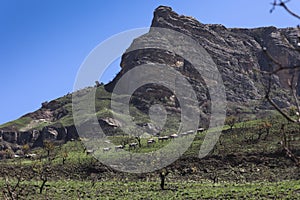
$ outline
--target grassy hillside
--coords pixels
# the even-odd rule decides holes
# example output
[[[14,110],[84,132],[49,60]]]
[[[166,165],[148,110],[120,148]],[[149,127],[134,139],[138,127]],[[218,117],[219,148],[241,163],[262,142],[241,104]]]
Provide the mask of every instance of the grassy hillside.
[[[171,173],[167,177],[165,190],[160,189],[159,171],[141,174],[130,174],[117,171],[110,167],[104,165],[87,152],[81,141],[87,139],[82,137],[80,141],[72,141],[56,146],[50,143],[42,148],[27,149],[27,154],[35,156],[0,160],[0,199],[5,199],[8,195],[19,196],[20,199],[104,199],[243,199],[294,199],[299,198],[300,182],[299,183],[300,173],[298,165],[287,153],[282,144],[286,144],[294,156],[300,156],[300,147],[299,125],[289,123],[281,116],[272,111],[265,111],[261,113],[255,113],[250,109],[241,105],[231,106],[230,114],[238,112],[243,114],[238,116],[232,115],[228,117],[219,140],[212,151],[205,158],[199,159],[198,154],[206,134],[216,131],[214,129],[198,132],[188,150],[176,161],[163,169]],[[42,104],[41,108],[18,119],[0,126],[1,130],[12,130],[25,131],[35,129],[39,130],[46,126],[73,126],[72,107],[72,95],[77,95],[78,104],[86,99],[88,91],[95,89],[90,87]],[[160,142],[156,136],[141,137],[141,147],[130,150],[127,144],[137,142],[136,138],[117,130],[116,134],[105,138],[114,146],[127,143],[124,150],[132,154],[139,153],[149,153],[159,150],[171,141]],[[115,113],[110,109],[111,95],[101,86],[96,89],[96,114],[99,119],[117,115],[121,121],[126,121],[129,117],[121,113]],[[167,126],[161,131],[161,135],[169,135],[177,131],[180,120],[176,113],[167,117]],[[130,113],[139,125],[150,121],[149,115],[139,108],[131,106]],[[105,152],[98,148],[98,153],[109,159],[121,159],[121,164],[130,159],[122,154],[116,155],[113,149]],[[157,142],[148,146],[147,141],[151,137]],[[9,151],[0,151],[9,156]],[[120,95],[116,98],[125,98]],[[176,149],[171,150],[176,154]]]
[[[228,126],[224,128],[221,138],[211,153],[206,157],[202,159],[197,158],[198,152],[202,142],[207,132],[198,133],[188,151],[177,161],[166,168],[171,173],[167,176],[166,185],[166,190],[160,190],[159,171],[143,174],[131,174],[119,172],[102,164],[86,153],[81,141],[71,141],[63,145],[50,148],[49,154],[47,148],[38,148],[30,151],[37,157],[27,158],[4,159],[0,163],[0,184],[4,195],[9,190],[8,185],[12,188],[17,184],[18,176],[21,181],[14,192],[24,198],[46,199],[46,197],[52,199],[135,199],[270,199],[299,199],[300,181],[299,183],[299,167],[284,153],[283,148],[279,143],[283,138],[283,130],[290,148],[296,156],[300,156],[299,150],[300,138],[297,134],[299,126],[287,122],[279,116],[259,120],[236,123],[232,129]],[[168,142],[158,142],[150,146],[146,145],[146,139],[142,139],[142,147],[131,151],[135,153],[149,152],[157,150],[164,146]],[[114,144],[118,145],[124,140],[134,141],[136,139],[120,135],[107,138]],[[40,195],[40,189],[45,176],[47,181]],[[113,155],[113,151],[104,153],[109,157]],[[281,129],[283,123],[285,128]],[[129,152],[128,147],[124,149]],[[4,177],[8,177],[7,182]]]
[[[84,101],[87,95],[86,94],[93,88],[89,87],[78,91],[71,94],[68,94],[64,96],[51,101],[42,103],[42,107],[36,111],[27,114],[13,121],[0,125],[0,129],[9,130],[13,130],[24,131],[34,129],[40,129],[47,125],[48,126],[59,124],[63,126],[70,126],[74,124],[72,114],[72,96],[74,95],[78,97],[78,101]],[[104,87],[102,86],[97,88],[95,96],[96,96],[95,104],[97,115],[103,117],[111,115],[109,110],[110,104],[110,98],[111,94],[105,91]],[[63,111],[60,115],[59,113]]]

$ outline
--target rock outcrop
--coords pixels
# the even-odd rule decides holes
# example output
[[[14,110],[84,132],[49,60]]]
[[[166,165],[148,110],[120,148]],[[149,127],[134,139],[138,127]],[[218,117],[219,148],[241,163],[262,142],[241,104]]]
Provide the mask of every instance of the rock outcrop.
[[[263,48],[267,48],[268,52],[285,66],[294,66],[300,63],[300,57],[298,52],[291,50],[290,46],[296,46],[298,42],[297,28],[288,28],[278,29],[274,27],[268,27],[248,29],[231,28],[227,28],[222,25],[212,24],[203,24],[193,18],[177,14],[170,7],[160,6],[155,10],[152,22],[151,27],[157,27],[171,29],[187,35],[198,41],[201,46],[208,52],[216,64],[221,75],[226,88],[227,102],[237,105],[250,105],[255,101],[262,99],[265,93],[265,86],[268,77],[259,71],[270,71],[279,66],[274,65],[270,65],[271,61],[263,52]],[[122,56],[121,66],[122,70],[114,80],[105,87],[109,90],[112,91],[116,83],[123,74],[134,67],[142,64],[157,63],[165,64],[176,67],[187,79],[192,79],[193,72],[187,62],[172,53],[155,49],[143,49],[135,51],[127,52]],[[287,89],[288,85],[288,81],[291,77],[288,71],[284,71],[278,74],[278,78],[274,83],[274,87],[279,90]],[[275,101],[282,107],[289,106],[289,97],[283,93],[279,97],[275,95]],[[132,44],[147,42],[147,34],[135,40]],[[202,93],[206,90],[202,87],[198,92]],[[267,104],[261,104],[261,108],[267,108]],[[300,84],[298,84],[298,94],[300,89]],[[179,60],[181,65],[176,66]],[[206,99],[203,95],[201,98]],[[198,84],[198,88],[202,86]]]
[[[271,108],[267,103],[260,101],[264,96],[266,83],[269,77],[260,71],[272,71],[277,68],[265,54],[262,49],[266,48],[268,52],[285,66],[292,67],[300,64],[300,57],[298,52],[293,51],[290,47],[298,45],[298,38],[297,28],[286,28],[280,29],[273,27],[266,27],[249,29],[227,28],[222,25],[212,24],[204,24],[191,17],[180,15],[174,12],[170,7],[160,6],[155,11],[151,26],[169,29],[185,34],[199,43],[208,53],[216,64],[224,82],[228,105],[227,113],[233,114],[238,110],[243,113],[243,108],[254,110]],[[8,144],[21,145],[29,143],[33,147],[41,147],[45,139],[65,142],[79,137],[75,127],[72,123],[72,95],[83,96],[90,90],[84,89],[49,102],[45,102],[39,110],[28,114],[22,117],[31,119],[30,124],[23,129],[16,129],[18,124],[10,124],[0,130],[0,138],[4,149]],[[122,57],[121,65],[122,69],[117,75],[114,80],[105,86],[106,90],[112,92],[116,84],[124,74],[135,67],[144,64],[152,65],[161,64],[171,66],[184,76],[192,86],[197,96],[201,110],[201,125],[207,125],[209,117],[210,105],[210,97],[204,80],[188,60],[167,50],[148,48],[125,52]],[[148,115],[151,104],[162,103],[169,114],[176,115],[181,113],[179,102],[173,92],[154,83],[138,88],[131,99],[131,103],[140,111]],[[274,90],[273,100],[281,107],[290,106],[289,94],[285,90],[291,77],[289,70],[279,73],[273,84]],[[110,135],[114,134],[123,123],[106,116],[98,118],[100,126]],[[131,46],[154,42],[149,33],[134,40]],[[38,129],[30,128],[43,123],[45,128]],[[99,101],[111,100],[107,95],[106,98],[99,97]],[[64,127],[59,125],[61,120],[68,124]],[[154,134],[158,132],[157,128],[150,128]],[[300,83],[297,87],[298,95],[300,92]],[[109,116],[109,108],[104,112]],[[167,76],[162,72],[161,77]],[[295,78],[300,82],[299,76]],[[143,126],[144,122],[138,122]],[[165,40],[161,38],[161,43]],[[100,104],[100,108],[104,107]]]

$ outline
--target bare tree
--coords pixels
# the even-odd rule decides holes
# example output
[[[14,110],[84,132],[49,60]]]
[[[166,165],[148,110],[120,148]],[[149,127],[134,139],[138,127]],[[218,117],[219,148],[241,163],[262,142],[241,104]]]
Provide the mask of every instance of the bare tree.
[[[28,196],[29,191],[28,189],[28,185],[24,184],[25,180],[29,181],[33,179],[34,177],[33,173],[28,172],[26,168],[22,166],[20,162],[16,162],[18,163],[14,163],[11,165],[0,169],[2,175],[3,173],[4,177],[4,184],[0,191],[2,191],[3,196],[2,197],[6,200],[13,200],[22,199]]]
[[[35,163],[35,165],[33,167],[33,171],[37,174],[39,178],[42,182],[42,183],[39,188],[39,192],[41,195],[43,191],[47,181],[48,181],[51,174],[51,166],[50,162],[37,162],[39,163]]]
[[[43,142],[44,146],[44,148],[47,152],[47,156],[49,161],[51,160],[51,155],[50,157],[51,152],[53,152],[55,148],[55,146],[53,142],[53,141],[48,140],[44,140]]]
[[[285,66],[281,61],[277,59],[272,56],[267,48],[263,46],[263,51],[266,56],[270,61],[269,65],[272,70],[268,72],[261,72],[269,75],[268,82],[266,86],[265,98],[282,116],[290,122],[295,123],[300,125],[300,115],[299,117],[300,109],[299,96],[297,95],[298,79],[300,68],[300,62],[292,66]],[[288,86],[290,91],[291,99],[290,103],[296,107],[296,112],[299,115],[294,115],[293,113],[286,111],[279,106],[272,98],[273,84],[274,79],[277,74],[283,71],[290,71],[290,76],[288,80]],[[288,13],[292,16],[300,20],[300,15],[292,11],[286,4],[291,0],[274,0],[272,4],[271,13],[275,10],[276,7],[280,7],[284,9]],[[291,159],[298,164],[299,164],[300,159],[292,153],[287,144],[286,140],[286,136],[284,124],[281,129],[282,137],[282,141],[280,142],[283,147],[283,149],[287,155]],[[297,53],[300,53],[300,26],[297,26],[298,36],[298,40],[296,45],[287,45],[289,49]]]
[[[5,176],[5,184],[3,188],[2,189],[3,195],[5,199],[10,199],[12,200],[19,199],[19,198],[24,190],[24,186],[20,186],[20,185],[23,181],[23,179],[19,173],[16,177],[16,183],[10,182],[8,176]]]
[[[272,106],[282,115],[289,121],[295,123],[299,123],[300,125],[300,118],[298,117],[297,119],[293,118],[290,114],[286,112],[277,105],[273,100],[271,96],[273,79],[275,75],[277,75],[279,72],[287,70],[290,71],[291,75],[290,79],[288,81],[288,85],[291,92],[291,94],[293,101],[293,105],[294,103],[299,114],[300,112],[300,106],[299,101],[296,90],[298,81],[296,77],[295,76],[299,73],[300,69],[300,63],[296,65],[292,66],[284,66],[280,60],[278,60],[271,55],[266,47],[263,47],[263,51],[268,58],[271,60],[270,67],[271,69],[274,65],[278,67],[277,68],[269,72],[264,72],[262,73],[267,73],[269,75],[269,79],[268,84],[266,90],[265,97]],[[285,9],[288,13],[294,17],[295,17],[300,20],[300,16],[294,12],[286,5],[290,0],[283,1],[281,0],[274,0],[273,4],[272,2],[272,7],[270,11],[272,13],[275,9],[277,7],[281,7]],[[299,33],[298,34],[298,41],[296,46],[288,45],[290,49],[296,52],[300,52],[300,26],[298,26],[297,29]]]
[[[130,127],[132,128],[129,128],[130,134],[135,138],[138,143],[138,147],[141,148],[142,144],[141,143],[141,138],[143,134],[144,133],[140,131],[142,130],[137,129],[133,127],[134,128]]]
[[[231,116],[226,117],[225,124],[229,126],[230,128],[231,131],[235,125],[237,121],[237,118],[235,116],[231,115]]]
[[[165,190],[165,180],[167,176],[170,172],[170,171],[166,169],[162,169],[159,173],[159,175],[161,182],[160,184],[161,190]]]

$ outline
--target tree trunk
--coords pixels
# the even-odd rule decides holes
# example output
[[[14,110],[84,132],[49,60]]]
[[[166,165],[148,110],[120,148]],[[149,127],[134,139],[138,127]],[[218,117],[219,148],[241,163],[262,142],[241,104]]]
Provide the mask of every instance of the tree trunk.
[[[42,182],[43,180],[42,184],[40,188],[40,194],[42,194],[43,190],[44,187],[47,181],[47,178],[43,178]]]
[[[140,137],[136,137],[136,140],[137,138],[139,148],[141,148],[141,138]]]
[[[166,172],[160,172],[159,176],[160,174],[161,183],[160,184],[161,190],[165,190],[165,180],[166,176],[170,173],[168,171]]]

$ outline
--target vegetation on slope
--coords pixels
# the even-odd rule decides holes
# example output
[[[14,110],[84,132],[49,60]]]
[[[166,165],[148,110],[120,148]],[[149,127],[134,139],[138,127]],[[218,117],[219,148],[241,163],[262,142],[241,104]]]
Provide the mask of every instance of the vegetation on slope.
[[[284,199],[299,198],[299,170],[297,166],[290,158],[285,155],[279,142],[283,139],[283,130],[286,136],[287,141],[294,153],[298,155],[300,138],[295,134],[299,129],[298,125],[288,123],[279,116],[259,120],[246,122],[236,122],[232,128],[225,127],[219,141],[212,152],[206,157],[202,159],[196,157],[206,132],[198,133],[188,151],[177,161],[166,168],[170,173],[167,177],[165,190],[160,189],[158,172],[143,174],[131,174],[119,172],[100,163],[84,150],[85,149],[80,141],[72,141],[60,146],[33,149],[30,153],[37,156],[30,158],[5,159],[0,162],[0,184],[4,195],[18,183],[18,176],[20,181],[14,192],[21,198],[28,198],[43,199],[47,197],[53,199],[95,199],[99,198],[116,199],[122,198],[130,199],[234,199],[246,198],[251,199],[264,199],[277,198]],[[138,153],[154,151],[167,144],[167,142],[158,142],[148,147],[146,139],[141,138],[142,147],[132,151],[132,153]],[[125,139],[136,140],[126,135],[108,137],[113,144],[118,145]],[[47,176],[47,181],[41,192],[41,185]],[[106,152],[107,156],[113,155],[113,152]],[[285,129],[281,129],[282,124],[285,124]],[[124,149],[129,152],[128,147]]]

